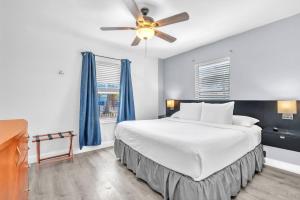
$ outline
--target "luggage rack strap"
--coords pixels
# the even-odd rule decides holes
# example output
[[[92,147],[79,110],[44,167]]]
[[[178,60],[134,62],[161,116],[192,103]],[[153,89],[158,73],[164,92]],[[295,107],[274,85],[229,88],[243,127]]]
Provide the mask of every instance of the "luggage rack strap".
[[[60,131],[58,134],[60,137],[60,138],[64,138],[64,137]]]
[[[34,140],[31,142],[39,142],[48,140],[59,139],[70,137],[73,137],[77,135],[73,134],[73,131],[64,131],[66,132],[61,132],[45,134],[37,135],[33,136]]]

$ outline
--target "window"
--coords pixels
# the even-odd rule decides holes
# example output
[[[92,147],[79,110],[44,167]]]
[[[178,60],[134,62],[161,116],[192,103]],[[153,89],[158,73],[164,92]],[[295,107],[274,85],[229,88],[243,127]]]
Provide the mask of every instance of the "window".
[[[195,98],[201,100],[226,100],[230,98],[230,58],[225,58],[223,59],[217,60],[210,62],[195,65]]]
[[[101,122],[115,122],[117,116],[119,105],[119,99],[120,77],[120,62],[109,59],[104,58],[96,57],[96,75],[97,79],[98,99],[98,107],[100,115]]]

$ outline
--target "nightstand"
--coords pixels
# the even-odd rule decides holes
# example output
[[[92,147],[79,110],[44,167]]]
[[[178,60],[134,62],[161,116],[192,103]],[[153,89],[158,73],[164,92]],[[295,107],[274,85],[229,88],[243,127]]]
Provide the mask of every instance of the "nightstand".
[[[160,115],[159,114],[158,119],[165,118],[167,116],[165,115]]]
[[[277,131],[272,131],[274,130],[270,127],[266,128],[265,127],[262,131],[262,144],[264,145],[281,148],[289,150],[296,151],[300,152],[300,130],[297,131],[293,130],[280,129]]]

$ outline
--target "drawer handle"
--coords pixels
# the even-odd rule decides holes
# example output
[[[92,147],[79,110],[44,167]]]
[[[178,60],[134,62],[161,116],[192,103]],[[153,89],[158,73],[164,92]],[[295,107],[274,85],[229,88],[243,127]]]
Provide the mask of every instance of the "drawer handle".
[[[16,164],[16,166],[18,166],[21,154],[19,147],[17,145],[16,149],[17,153]]]
[[[19,156],[21,153],[18,145],[16,148],[16,149],[18,153]]]
[[[28,150],[31,148],[27,147],[25,148],[26,152],[26,153],[23,159],[22,160],[21,162],[21,152],[19,146],[17,146],[16,149],[18,154],[17,157],[16,162],[16,166],[18,166],[25,161],[26,157],[27,155],[28,157]]]
[[[285,136],[280,136],[280,139],[285,139]]]
[[[30,188],[28,188],[23,192],[30,192]]]
[[[28,155],[28,151],[27,151],[24,157],[25,158],[23,158],[21,163],[24,163],[26,158]]]

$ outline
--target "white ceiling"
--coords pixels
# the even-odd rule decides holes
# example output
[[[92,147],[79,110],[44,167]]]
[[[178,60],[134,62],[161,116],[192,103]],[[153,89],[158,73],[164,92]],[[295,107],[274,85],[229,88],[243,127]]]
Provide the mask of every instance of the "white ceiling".
[[[300,13],[300,0],[136,0],[139,7],[146,5],[150,8],[150,16],[157,20],[163,18],[185,11],[189,13],[190,17],[189,21],[176,24],[160,28],[160,30],[165,32],[177,38],[177,42],[169,43],[157,38],[148,41],[148,55],[155,57],[166,58],[203,45],[258,27],[287,17]],[[135,31],[119,31],[103,32],[98,29],[102,26],[134,26],[135,22],[122,0],[60,0],[44,1],[32,0],[29,2],[34,2],[35,11],[41,23],[49,22],[53,28],[58,27],[63,27],[67,28],[75,34],[83,35],[94,38],[100,41],[105,41],[132,50],[144,51],[144,44],[142,43],[137,47],[129,47],[135,36]]]

